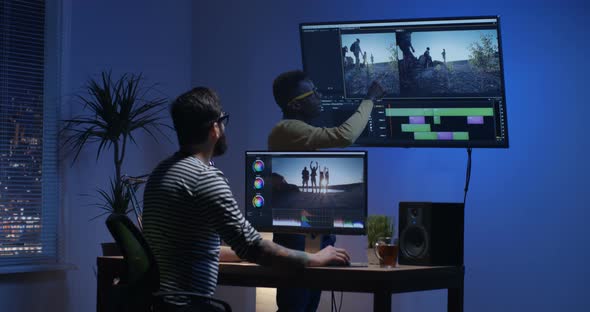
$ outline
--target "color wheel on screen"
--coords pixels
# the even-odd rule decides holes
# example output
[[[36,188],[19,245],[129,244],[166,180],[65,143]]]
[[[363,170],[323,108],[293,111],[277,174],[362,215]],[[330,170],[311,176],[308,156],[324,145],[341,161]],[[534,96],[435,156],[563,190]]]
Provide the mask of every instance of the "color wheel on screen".
[[[252,199],[252,203],[254,207],[259,208],[263,206],[264,204],[264,198],[262,196],[258,195],[257,195]]]
[[[252,167],[255,173],[256,172],[262,172],[264,169],[264,162],[261,160],[257,160],[253,162]]]
[[[254,188],[258,190],[263,188],[264,186],[264,180],[262,178],[258,177],[254,180]]]

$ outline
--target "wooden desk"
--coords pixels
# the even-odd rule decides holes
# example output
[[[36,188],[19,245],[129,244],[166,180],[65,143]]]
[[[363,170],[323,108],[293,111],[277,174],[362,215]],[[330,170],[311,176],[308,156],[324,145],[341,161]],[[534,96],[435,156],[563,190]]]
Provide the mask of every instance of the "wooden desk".
[[[374,293],[374,311],[391,311],[391,294],[396,293],[441,289],[449,289],[447,311],[452,312],[463,312],[463,291],[464,271],[463,267],[433,267],[399,266],[395,268],[381,268],[377,266],[363,267],[333,267],[307,268],[302,271],[280,271],[269,268],[247,263],[221,263],[218,280],[219,285],[255,287],[302,287],[325,290]]]
[[[303,287],[324,290],[373,293],[374,311],[391,311],[391,294],[396,293],[441,289],[448,289],[448,297],[447,312],[463,312],[464,267],[434,267],[400,266],[393,268],[383,268],[371,266],[363,268],[337,267],[307,268],[301,271],[282,271],[247,263],[220,263],[218,285],[253,287]],[[125,274],[123,262],[121,257],[97,257],[98,270],[97,311],[104,311],[105,290],[109,288],[114,278]]]

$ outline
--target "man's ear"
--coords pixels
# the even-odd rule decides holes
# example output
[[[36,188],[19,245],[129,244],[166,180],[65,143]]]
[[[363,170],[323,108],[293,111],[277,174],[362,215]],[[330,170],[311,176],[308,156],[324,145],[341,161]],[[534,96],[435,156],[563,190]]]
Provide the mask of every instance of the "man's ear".
[[[289,104],[289,105],[292,111],[297,111],[301,110],[302,105],[300,101],[295,101]]]
[[[222,136],[221,135],[222,132],[220,128],[220,124],[218,122],[214,122],[212,127],[211,127],[209,132],[209,136],[214,139],[217,139]]]

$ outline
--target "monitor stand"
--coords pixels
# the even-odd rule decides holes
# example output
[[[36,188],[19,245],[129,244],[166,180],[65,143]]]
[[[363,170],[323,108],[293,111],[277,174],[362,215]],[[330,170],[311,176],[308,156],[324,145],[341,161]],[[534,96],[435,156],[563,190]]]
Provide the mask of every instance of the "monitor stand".
[[[307,233],[309,234],[305,234],[305,252],[310,253],[315,253],[321,250],[321,247],[322,235],[318,234],[311,234]]]

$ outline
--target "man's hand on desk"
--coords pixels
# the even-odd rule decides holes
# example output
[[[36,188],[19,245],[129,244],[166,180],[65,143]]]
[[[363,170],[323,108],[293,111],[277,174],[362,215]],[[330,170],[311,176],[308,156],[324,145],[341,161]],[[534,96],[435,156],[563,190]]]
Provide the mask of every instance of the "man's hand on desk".
[[[347,265],[351,259],[348,254],[344,249],[336,248],[329,246],[316,253],[309,253],[302,251],[286,248],[271,241],[262,239],[259,243],[258,255],[252,261],[261,265],[273,266],[285,268],[302,268],[306,266],[311,267],[334,265]]]
[[[350,257],[346,250],[340,248],[336,248],[332,246],[327,246],[318,252],[310,255],[309,259],[308,266],[313,267],[333,265],[348,265],[350,262]]]

